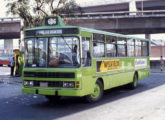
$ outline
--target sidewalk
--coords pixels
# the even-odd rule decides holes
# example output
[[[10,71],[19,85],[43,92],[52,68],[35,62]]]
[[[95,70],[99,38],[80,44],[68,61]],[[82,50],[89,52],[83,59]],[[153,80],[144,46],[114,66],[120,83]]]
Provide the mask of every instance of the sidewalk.
[[[162,72],[161,70],[157,68],[153,69],[154,68],[150,69],[150,72],[153,73],[161,73],[165,74],[165,70],[164,68]]]
[[[6,83],[10,84],[17,83],[22,83],[22,77],[14,77],[16,76],[12,77],[9,75],[0,75],[0,83]]]

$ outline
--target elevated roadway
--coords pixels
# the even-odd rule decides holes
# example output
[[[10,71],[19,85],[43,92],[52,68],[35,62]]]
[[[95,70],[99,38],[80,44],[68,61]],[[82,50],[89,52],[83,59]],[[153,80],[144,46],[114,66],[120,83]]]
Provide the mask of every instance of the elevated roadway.
[[[123,12],[103,12],[89,13],[77,14],[73,17],[68,17],[68,24],[73,25],[91,28],[107,31],[120,33],[127,34],[145,34],[160,33],[164,33],[165,31],[165,10],[153,10],[151,11],[147,11],[127,12],[121,11]]]
[[[81,9],[83,13],[98,12],[109,12],[124,11],[129,11],[129,2],[124,2],[122,3],[116,3],[112,4],[98,5],[94,6],[82,7]],[[139,0],[141,1],[136,1],[135,5],[136,4],[137,11],[138,10],[165,10],[165,1],[163,0]]]
[[[4,19],[0,19],[0,39],[9,39],[20,38],[21,24],[21,22],[19,18],[2,18]]]

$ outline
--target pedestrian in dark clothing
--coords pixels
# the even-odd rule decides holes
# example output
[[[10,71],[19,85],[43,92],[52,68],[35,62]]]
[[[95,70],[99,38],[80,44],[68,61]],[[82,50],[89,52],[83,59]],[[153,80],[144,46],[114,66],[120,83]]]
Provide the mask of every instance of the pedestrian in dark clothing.
[[[14,71],[15,61],[14,57],[12,57],[10,61],[11,73],[10,75],[13,76]]]
[[[162,56],[161,55],[160,61],[160,65],[161,71],[163,71],[164,65],[164,61]]]
[[[19,55],[17,55],[15,61],[15,63],[16,61],[15,66],[16,64],[15,69],[16,67],[15,72],[15,76],[17,77],[21,76],[19,74]]]
[[[72,56],[73,64],[76,65],[78,64],[77,57],[77,45],[75,45],[72,51]]]

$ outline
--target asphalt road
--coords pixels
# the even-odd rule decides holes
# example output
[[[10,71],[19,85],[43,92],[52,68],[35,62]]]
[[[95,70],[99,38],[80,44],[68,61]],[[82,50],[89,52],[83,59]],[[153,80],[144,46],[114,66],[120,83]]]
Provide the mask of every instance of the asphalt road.
[[[104,92],[104,95],[102,100],[96,103],[90,104],[85,102],[83,98],[64,97],[58,102],[50,102],[43,96],[37,95],[21,94],[21,83],[10,83],[0,82],[0,120],[53,120],[57,119],[68,120],[165,120],[165,79],[165,74],[161,73],[162,74],[157,73],[152,75],[146,79],[139,81],[139,85],[137,89],[133,90],[130,90],[124,87],[115,88]]]

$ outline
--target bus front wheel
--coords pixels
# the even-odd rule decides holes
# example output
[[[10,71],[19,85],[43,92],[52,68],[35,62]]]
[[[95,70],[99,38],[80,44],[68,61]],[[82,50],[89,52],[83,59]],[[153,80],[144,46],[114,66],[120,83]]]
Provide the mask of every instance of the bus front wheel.
[[[86,96],[87,103],[88,101],[90,103],[99,101],[102,97],[103,95],[103,85],[101,81],[99,79],[95,84],[93,93],[91,93],[91,94]]]

